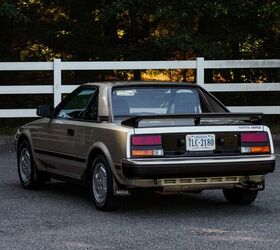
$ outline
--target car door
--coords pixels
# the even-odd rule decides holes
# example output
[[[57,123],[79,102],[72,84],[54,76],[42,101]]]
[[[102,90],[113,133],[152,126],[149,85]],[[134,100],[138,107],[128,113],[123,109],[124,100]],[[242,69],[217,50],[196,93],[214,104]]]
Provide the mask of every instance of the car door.
[[[47,171],[75,178],[80,178],[80,173],[84,167],[86,161],[85,157],[79,156],[76,142],[79,138],[80,135],[76,133],[77,129],[83,121],[82,117],[83,117],[92,98],[97,93],[97,87],[93,86],[82,86],[77,89],[68,96],[56,109],[53,117],[49,122],[44,124],[36,141],[36,150],[38,154],[38,158],[44,165]]]
[[[74,143],[75,151],[78,156],[82,158],[85,158],[91,145],[93,144],[96,138],[97,134],[96,125],[98,126],[98,93],[96,93],[91,99],[91,100],[87,108],[83,113],[81,120],[76,128],[74,139]]]

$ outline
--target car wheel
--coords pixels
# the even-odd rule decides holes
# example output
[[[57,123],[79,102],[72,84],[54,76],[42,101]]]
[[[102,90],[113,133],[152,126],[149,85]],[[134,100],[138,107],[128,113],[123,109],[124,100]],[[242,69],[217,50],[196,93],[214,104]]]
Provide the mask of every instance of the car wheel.
[[[43,179],[43,175],[39,175],[39,173],[37,169],[35,164],[30,146],[28,142],[29,141],[24,140],[20,145],[17,152],[17,159],[18,173],[20,181],[22,185],[25,189],[34,189],[39,187],[44,183]]]
[[[97,155],[97,156],[92,163],[90,178],[90,191],[91,197],[97,209],[104,211],[109,211],[118,210],[121,205],[121,201],[120,197],[116,197],[114,194],[114,184],[113,175],[108,163],[106,159],[103,155]]]
[[[224,188],[223,193],[227,201],[232,204],[243,205],[247,205],[252,204],[255,200],[257,196],[258,192],[257,190],[236,189],[235,189],[225,189]]]

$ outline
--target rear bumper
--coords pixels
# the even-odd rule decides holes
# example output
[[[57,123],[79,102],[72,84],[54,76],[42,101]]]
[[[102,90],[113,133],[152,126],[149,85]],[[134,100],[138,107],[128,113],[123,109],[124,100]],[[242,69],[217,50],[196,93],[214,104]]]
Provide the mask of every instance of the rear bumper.
[[[274,171],[275,167],[275,158],[272,154],[271,156],[237,157],[228,158],[222,157],[218,159],[193,159],[173,160],[161,159],[149,160],[145,159],[137,160],[123,160],[122,167],[123,174],[126,178],[131,179],[139,178],[142,179],[151,179],[164,178],[183,177],[228,176],[238,175],[242,176],[255,175],[263,175]]]

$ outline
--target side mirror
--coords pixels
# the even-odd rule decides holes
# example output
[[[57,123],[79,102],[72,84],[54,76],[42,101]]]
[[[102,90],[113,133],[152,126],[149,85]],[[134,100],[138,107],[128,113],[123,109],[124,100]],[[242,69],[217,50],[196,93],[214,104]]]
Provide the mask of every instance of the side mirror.
[[[40,105],[37,109],[36,114],[41,117],[45,117],[50,118],[52,117],[53,113],[54,110],[52,106],[44,105]]]

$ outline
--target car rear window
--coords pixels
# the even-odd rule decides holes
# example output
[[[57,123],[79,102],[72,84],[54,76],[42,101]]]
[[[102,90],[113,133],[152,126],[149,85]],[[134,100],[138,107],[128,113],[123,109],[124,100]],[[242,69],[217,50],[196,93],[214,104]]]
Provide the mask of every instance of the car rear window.
[[[200,113],[202,112],[200,96],[196,88],[188,87],[176,87],[178,86],[170,87],[166,87],[152,86],[150,87],[129,87],[113,88],[112,93],[112,99],[113,113],[115,117],[120,116],[148,115],[173,114]]]

